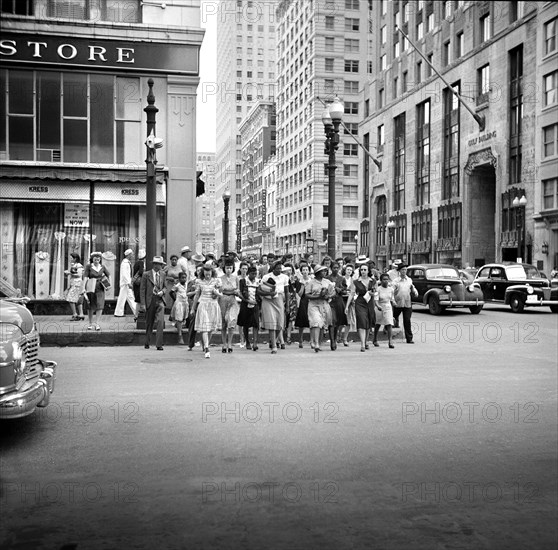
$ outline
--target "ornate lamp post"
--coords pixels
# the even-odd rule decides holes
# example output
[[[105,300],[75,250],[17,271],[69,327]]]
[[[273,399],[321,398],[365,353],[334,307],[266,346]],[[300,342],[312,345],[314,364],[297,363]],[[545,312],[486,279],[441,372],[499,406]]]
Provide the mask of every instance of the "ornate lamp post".
[[[359,241],[359,237],[358,233],[354,236],[355,244],[355,258],[358,257]]]
[[[386,262],[386,263],[389,268],[389,263],[391,260],[392,250],[393,236],[396,225],[394,221],[390,219],[387,223],[386,227],[388,231],[388,256]]]
[[[341,122],[344,111],[344,105],[337,96],[332,103],[324,109],[322,116],[326,137],[325,146],[327,152],[329,156],[328,161],[328,228],[328,255],[334,259],[336,253],[335,230],[336,229],[335,216],[336,205],[335,202],[335,180],[336,160],[335,153],[338,148],[339,140],[339,126]]]
[[[525,230],[524,217],[525,208],[527,201],[525,194],[520,198],[516,196],[512,202],[512,206],[516,209],[516,220],[517,242],[517,262],[524,262],[523,253],[524,234]]]
[[[224,209],[223,228],[223,252],[226,254],[229,250],[229,203],[231,196],[231,192],[229,188],[226,188],[223,194]]]

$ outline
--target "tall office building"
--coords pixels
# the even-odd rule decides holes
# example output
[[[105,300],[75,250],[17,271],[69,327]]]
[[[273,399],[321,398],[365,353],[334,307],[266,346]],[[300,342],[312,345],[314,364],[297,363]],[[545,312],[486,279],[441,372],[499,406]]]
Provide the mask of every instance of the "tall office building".
[[[358,136],[358,125],[363,116],[359,100],[361,91],[370,78],[369,43],[371,36],[368,32],[369,2],[356,0],[307,0],[303,1],[281,0],[277,12],[277,47],[278,70],[277,103],[277,235],[276,252],[284,253],[287,248],[297,256],[308,250],[323,256],[327,250],[328,202],[328,157],[324,149],[325,139],[321,116],[324,108],[321,100],[331,102],[336,95],[344,102],[345,110],[336,160],[336,256],[355,254],[360,221],[368,210],[365,196],[359,186],[359,157],[364,153],[350,134]]]
[[[222,198],[224,190],[229,188],[231,195],[229,210],[229,249],[238,250],[236,235],[238,231],[237,221],[242,215],[241,141],[239,131],[239,124],[259,100],[273,101],[275,96],[275,11],[276,1],[225,0],[220,2],[218,10],[217,33],[217,70],[218,80],[215,84],[215,92],[217,96],[217,115],[216,158],[217,168],[215,214],[215,235],[218,254],[224,251],[222,226],[223,228],[224,204]]]
[[[196,227],[195,250],[204,254],[215,252],[215,239],[214,222],[215,200],[215,188],[216,172],[215,153],[209,152],[199,152],[197,155],[197,170],[202,172],[201,179],[205,185],[205,193],[196,198]]]
[[[442,262],[465,266],[505,260],[534,262],[548,273],[558,261],[558,82],[556,33],[558,4],[550,2],[393,1],[372,3],[371,29],[374,76],[363,97],[365,117],[360,129],[365,139],[374,143],[384,166],[381,172],[373,168],[370,186],[368,177],[362,181],[370,198],[370,255],[383,265],[391,258],[402,258],[409,262]],[[419,55],[397,27],[414,43],[426,59]],[[426,60],[430,61],[443,78],[434,73]],[[396,225],[391,232],[386,226],[390,219]]]

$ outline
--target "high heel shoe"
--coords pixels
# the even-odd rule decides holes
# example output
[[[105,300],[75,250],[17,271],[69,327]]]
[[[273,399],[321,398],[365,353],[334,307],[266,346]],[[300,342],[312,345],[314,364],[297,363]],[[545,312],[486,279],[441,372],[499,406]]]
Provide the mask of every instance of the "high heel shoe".
[[[256,351],[258,350],[258,346],[257,345],[253,345],[255,346],[252,346],[252,351]]]
[[[360,351],[363,352],[367,351],[366,350],[365,347],[362,347],[362,345]]]
[[[227,353],[227,349],[226,347],[222,347],[222,352],[223,354]]]
[[[379,347],[379,343],[376,341],[374,341],[373,344],[374,347]]]
[[[388,346],[390,349],[394,349],[394,345],[391,343],[390,342]]]
[[[285,349],[285,344],[283,343],[281,344],[280,345],[280,349],[285,350],[286,348]]]
[[[232,348],[228,348],[228,353],[232,353],[233,351],[233,349]]]
[[[343,343],[344,347],[348,347],[349,345],[347,341],[343,341]]]
[[[302,342],[300,342],[298,346],[300,349],[304,349],[302,348],[304,347]]]

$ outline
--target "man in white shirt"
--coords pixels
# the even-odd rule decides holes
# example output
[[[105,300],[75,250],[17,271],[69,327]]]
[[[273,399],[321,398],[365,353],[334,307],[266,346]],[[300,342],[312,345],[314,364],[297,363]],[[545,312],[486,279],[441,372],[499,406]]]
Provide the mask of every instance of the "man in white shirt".
[[[127,249],[124,253],[124,258],[120,266],[120,278],[119,282],[120,288],[114,315],[116,317],[123,317],[124,315],[126,300],[135,318],[136,315],[136,305],[132,283],[132,263],[133,253],[132,249]]]
[[[394,291],[396,306],[393,311],[394,325],[399,326],[398,320],[401,312],[403,316],[403,325],[406,342],[413,345],[413,335],[411,327],[412,303],[412,297],[418,296],[418,292],[414,286],[411,279],[407,275],[407,264],[400,263],[398,266],[399,275],[392,283]]]
[[[196,268],[195,263],[191,259],[192,252],[189,246],[184,246],[181,250],[181,256],[178,261],[177,264],[187,276],[187,282],[196,277]]]

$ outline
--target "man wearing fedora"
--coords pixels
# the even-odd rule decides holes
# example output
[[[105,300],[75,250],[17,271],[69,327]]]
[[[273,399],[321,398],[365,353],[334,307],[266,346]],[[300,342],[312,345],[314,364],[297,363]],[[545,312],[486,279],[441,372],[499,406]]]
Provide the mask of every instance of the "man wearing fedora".
[[[132,265],[133,253],[132,249],[127,249],[124,253],[124,258],[120,266],[120,278],[119,282],[120,288],[114,315],[116,317],[123,317],[124,315],[126,300],[136,318],[136,304],[134,296],[132,281]]]
[[[403,326],[406,342],[413,345],[413,335],[411,327],[412,304],[411,297],[418,296],[418,292],[414,286],[411,279],[407,275],[407,265],[404,263],[399,263],[397,268],[398,270],[398,277],[392,281],[394,291],[396,306],[393,311],[394,315],[394,327],[399,326],[398,317],[402,312],[403,318]]]
[[[181,250],[181,256],[176,264],[187,274],[187,281],[188,281],[195,277],[195,263],[191,260],[192,252],[189,246],[184,246]]]
[[[154,256],[152,262],[152,269],[143,272],[141,282],[140,295],[141,303],[140,308],[146,312],[146,332],[145,349],[149,349],[154,324],[157,323],[156,342],[156,346],[157,350],[163,350],[164,318],[164,314],[166,302],[166,296],[165,273],[161,270],[165,263],[161,256]]]

